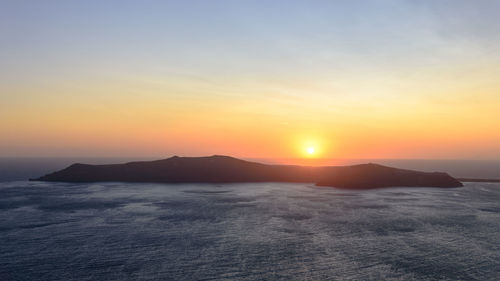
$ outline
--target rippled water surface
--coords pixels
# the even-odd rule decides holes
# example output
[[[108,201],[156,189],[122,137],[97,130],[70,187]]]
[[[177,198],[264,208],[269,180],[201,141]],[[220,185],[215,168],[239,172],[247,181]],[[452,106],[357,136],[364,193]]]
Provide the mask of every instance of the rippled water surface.
[[[114,183],[79,184],[25,182],[0,182],[0,280],[260,280],[264,279],[303,280],[375,279],[394,280],[497,280],[500,275],[500,184],[467,184],[465,188],[449,189],[423,188],[396,188],[361,191],[351,191],[300,184],[271,183],[214,185],[210,184],[136,184]]]

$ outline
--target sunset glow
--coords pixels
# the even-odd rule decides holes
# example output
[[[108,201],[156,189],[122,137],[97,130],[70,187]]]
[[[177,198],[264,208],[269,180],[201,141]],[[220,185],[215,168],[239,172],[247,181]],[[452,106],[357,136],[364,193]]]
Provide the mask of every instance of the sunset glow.
[[[64,2],[33,1],[29,6],[10,1],[1,8],[0,26],[9,27],[2,31],[0,50],[0,156],[141,156],[200,155],[225,154],[239,157],[346,158],[500,158],[500,130],[493,129],[499,127],[500,89],[500,27],[497,22],[498,2],[461,1],[449,6],[443,1],[361,1],[314,1],[310,3],[289,1],[238,1],[238,6],[216,1],[201,1],[189,6],[181,1],[161,1],[143,5],[131,2],[102,5],[71,4]]]
[[[0,239],[0,280],[245,280],[499,280],[500,178],[500,0],[47,0],[0,0]]]

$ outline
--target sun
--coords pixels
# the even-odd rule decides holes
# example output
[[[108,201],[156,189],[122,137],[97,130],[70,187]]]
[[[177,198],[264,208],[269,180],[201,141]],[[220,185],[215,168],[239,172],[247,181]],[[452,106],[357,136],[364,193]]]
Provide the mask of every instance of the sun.
[[[306,158],[311,159],[316,158],[323,157],[325,152],[325,142],[318,138],[302,138],[296,142],[296,149],[297,155],[301,157],[302,158]]]
[[[306,148],[306,151],[308,155],[314,155],[316,151],[315,147],[311,146],[310,146]]]

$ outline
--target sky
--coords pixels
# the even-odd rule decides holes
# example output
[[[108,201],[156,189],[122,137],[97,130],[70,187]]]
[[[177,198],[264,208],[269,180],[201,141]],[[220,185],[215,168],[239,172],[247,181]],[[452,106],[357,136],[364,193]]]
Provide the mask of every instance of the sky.
[[[500,159],[500,1],[423,0],[347,1],[217,1],[66,1],[50,1],[0,0],[0,156],[13,157],[117,156],[158,157],[177,155],[191,156],[221,154],[242,157],[288,158],[301,157],[348,158]]]

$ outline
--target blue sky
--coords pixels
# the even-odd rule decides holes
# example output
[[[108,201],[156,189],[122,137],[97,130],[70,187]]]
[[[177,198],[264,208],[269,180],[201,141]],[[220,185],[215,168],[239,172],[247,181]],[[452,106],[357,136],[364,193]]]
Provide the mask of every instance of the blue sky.
[[[91,67],[138,69],[172,68],[180,71],[184,69],[194,72],[251,72],[283,72],[298,67],[313,71],[329,68],[360,67],[371,67],[382,63],[398,71],[402,67],[427,63],[432,64],[448,59],[455,60],[455,56],[471,56],[492,53],[498,58],[498,32],[500,28],[497,18],[500,7],[499,1],[3,1],[1,5],[2,61],[11,68],[2,67],[3,73],[27,66],[23,70],[46,72],[48,66],[81,71]]]

